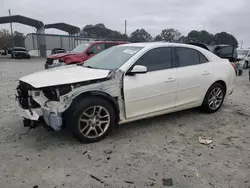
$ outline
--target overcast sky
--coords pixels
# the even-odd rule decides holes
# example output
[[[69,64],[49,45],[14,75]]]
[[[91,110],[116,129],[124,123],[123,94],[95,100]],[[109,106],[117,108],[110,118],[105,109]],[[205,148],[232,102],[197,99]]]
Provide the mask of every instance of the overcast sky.
[[[250,0],[0,0],[0,16],[4,16],[8,15],[8,9],[11,9],[13,15],[17,14],[33,18],[42,21],[46,24],[50,23],[65,22],[82,28],[88,24],[104,23],[107,27],[124,33],[124,19],[128,20],[128,34],[138,28],[144,28],[154,36],[161,32],[163,28],[174,28],[180,30],[185,35],[192,30],[206,30],[213,33],[224,31],[231,33],[237,38],[238,42],[244,41],[243,47],[250,47],[250,19]],[[29,33],[34,32],[33,28],[15,23],[12,27],[20,32]],[[56,30],[49,29],[45,33],[64,33]],[[9,29],[9,24],[1,24],[0,29]]]

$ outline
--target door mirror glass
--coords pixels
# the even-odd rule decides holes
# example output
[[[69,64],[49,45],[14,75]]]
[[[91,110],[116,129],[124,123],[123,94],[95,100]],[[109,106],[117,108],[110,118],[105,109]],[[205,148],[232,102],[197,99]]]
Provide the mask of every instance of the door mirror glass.
[[[133,68],[129,73],[129,75],[139,74],[143,74],[147,73],[147,67],[141,65],[137,65],[133,67]]]

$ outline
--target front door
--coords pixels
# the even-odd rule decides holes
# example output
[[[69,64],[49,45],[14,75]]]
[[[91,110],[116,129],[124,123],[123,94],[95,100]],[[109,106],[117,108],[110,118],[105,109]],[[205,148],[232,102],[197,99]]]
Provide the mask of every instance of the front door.
[[[124,90],[126,113],[126,119],[134,118],[152,113],[158,112],[175,107],[177,90],[177,77],[176,68],[172,68],[172,48],[161,47],[161,48],[152,49],[144,54],[131,68],[132,69],[134,65],[142,65],[147,67],[147,73],[143,74],[129,75],[125,75],[124,80]]]

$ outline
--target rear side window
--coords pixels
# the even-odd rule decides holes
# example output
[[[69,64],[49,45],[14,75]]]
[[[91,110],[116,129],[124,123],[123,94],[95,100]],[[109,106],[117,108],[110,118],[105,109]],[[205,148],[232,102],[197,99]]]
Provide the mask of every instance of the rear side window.
[[[199,55],[200,64],[209,62],[207,58],[202,54],[199,52],[198,51]]]
[[[200,63],[200,58],[198,52],[198,51],[192,49],[186,48],[175,48],[177,61],[179,66],[179,67],[183,67],[187,66],[196,65]]]
[[[114,46],[119,45],[116,43],[106,43],[105,45],[105,49],[107,49]]]
[[[135,65],[142,65],[147,67],[148,72],[153,71],[162,70],[172,68],[172,59],[171,48],[162,47],[160,48],[153,49],[144,54],[136,63]]]

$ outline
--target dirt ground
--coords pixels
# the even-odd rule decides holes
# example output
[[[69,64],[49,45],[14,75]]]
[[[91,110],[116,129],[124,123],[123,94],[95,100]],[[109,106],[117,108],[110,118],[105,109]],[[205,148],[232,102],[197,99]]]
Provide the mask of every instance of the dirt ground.
[[[91,187],[95,188],[104,187],[165,187],[169,186],[177,188],[250,188],[250,86],[246,70],[242,77],[237,77],[237,84],[234,93],[225,102],[223,108],[216,114],[205,114],[196,109],[175,113],[128,124],[122,126],[106,139],[98,143],[90,144],[82,144],[77,141],[67,131],[49,132],[42,127],[33,130],[27,135],[20,138],[20,135],[29,129],[23,127],[22,120],[17,114],[15,110],[14,94],[19,78],[27,74],[43,69],[44,61],[40,59],[22,60],[15,60],[0,58],[0,188],[62,188],[67,187],[86,188]],[[198,143],[198,136],[209,136],[213,138],[213,143],[208,146]]]

